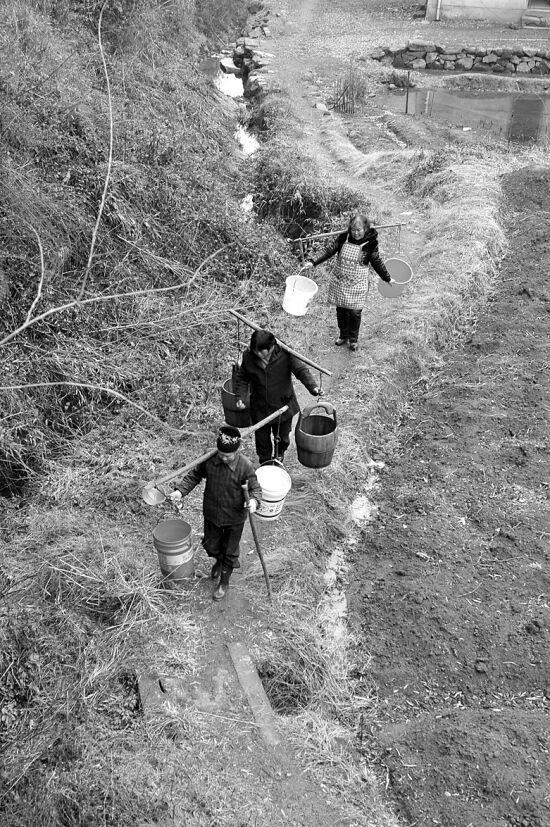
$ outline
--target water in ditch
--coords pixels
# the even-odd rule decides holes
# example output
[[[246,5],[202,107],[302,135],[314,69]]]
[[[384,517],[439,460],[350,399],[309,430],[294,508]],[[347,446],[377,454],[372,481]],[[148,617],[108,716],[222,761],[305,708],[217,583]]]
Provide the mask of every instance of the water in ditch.
[[[550,94],[516,93],[489,93],[459,92],[440,89],[409,89],[404,91],[400,90],[387,96],[386,105],[393,111],[406,114],[419,118],[427,118],[456,127],[485,133],[501,140],[517,143],[546,144],[550,139]]]

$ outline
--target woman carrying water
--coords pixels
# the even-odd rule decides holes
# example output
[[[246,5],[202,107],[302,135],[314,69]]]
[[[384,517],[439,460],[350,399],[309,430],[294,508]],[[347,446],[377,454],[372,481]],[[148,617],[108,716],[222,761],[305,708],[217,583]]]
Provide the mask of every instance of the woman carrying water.
[[[380,278],[389,283],[393,282],[380,256],[378,246],[378,235],[366,215],[358,214],[352,216],[347,230],[339,235],[319,258],[306,260],[304,268],[315,267],[336,255],[336,260],[331,276],[328,289],[328,302],[336,305],[336,316],[339,332],[335,344],[339,346],[348,344],[351,351],[357,351],[362,311],[365,304],[369,287],[369,265],[371,265]]]

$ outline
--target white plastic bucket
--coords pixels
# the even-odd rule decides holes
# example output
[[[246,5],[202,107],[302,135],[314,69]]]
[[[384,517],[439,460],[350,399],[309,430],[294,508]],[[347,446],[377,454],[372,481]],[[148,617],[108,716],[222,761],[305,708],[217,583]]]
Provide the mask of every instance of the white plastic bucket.
[[[297,275],[286,277],[286,286],[282,306],[285,311],[291,315],[298,316],[305,315],[309,304],[318,291],[318,286],[315,281],[304,276]]]
[[[406,285],[410,282],[413,276],[412,268],[407,261],[397,256],[387,259],[384,263],[394,283],[390,284],[379,279],[377,284],[378,290],[383,297],[393,298],[402,295]]]
[[[282,510],[285,499],[291,488],[291,478],[284,468],[278,465],[262,465],[257,469],[256,474],[259,483],[262,489],[262,499],[256,512],[255,516],[262,520],[271,521],[278,518]]]

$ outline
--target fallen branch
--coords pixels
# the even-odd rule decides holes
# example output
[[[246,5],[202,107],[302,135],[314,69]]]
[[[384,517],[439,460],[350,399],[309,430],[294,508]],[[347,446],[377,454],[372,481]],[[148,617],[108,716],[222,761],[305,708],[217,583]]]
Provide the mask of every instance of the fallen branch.
[[[104,386],[92,384],[68,381],[56,381],[50,382],[31,383],[19,385],[0,386],[0,391],[21,390],[29,388],[64,386],[83,388],[100,391],[106,393],[115,397],[134,407],[166,429],[181,436],[195,436],[194,432],[180,430],[169,425],[141,406],[119,392]]]
[[[32,314],[41,297],[45,274],[44,253],[42,243],[38,232],[31,226],[30,228],[36,237],[40,253],[41,273],[36,296],[27,314],[26,323],[32,318]]]
[[[181,282],[173,286],[161,288],[145,288],[140,290],[123,293],[110,294],[103,296],[92,297],[82,300],[76,299],[63,305],[52,308],[36,317],[27,321],[0,341],[0,346],[6,344],[26,329],[41,321],[53,315],[75,307],[93,303],[148,294],[174,291],[187,287],[189,283]],[[198,274],[207,262],[224,250],[228,245],[224,245],[206,258],[194,272],[191,282],[195,279]]]
[[[78,296],[79,302],[83,297],[88,278],[91,268],[98,231],[105,204],[109,184],[111,175],[113,156],[113,120],[112,101],[109,76],[104,53],[101,34],[101,27],[103,14],[107,0],[101,7],[98,23],[98,41],[106,84],[109,115],[109,151],[107,169],[101,201],[92,235],[90,249],[86,268]]]

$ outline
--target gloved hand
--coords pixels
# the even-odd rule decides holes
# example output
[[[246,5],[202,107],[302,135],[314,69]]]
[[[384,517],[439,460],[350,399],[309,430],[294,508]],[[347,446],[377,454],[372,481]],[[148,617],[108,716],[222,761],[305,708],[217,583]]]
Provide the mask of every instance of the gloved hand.
[[[168,496],[167,497],[173,504],[177,504],[182,502],[183,497],[182,493],[178,490],[176,490],[166,495]]]
[[[323,389],[319,387],[315,387],[312,392],[314,396],[321,397],[325,395],[325,393]]]
[[[256,512],[258,507],[258,503],[256,499],[252,498],[250,498],[248,504],[246,504],[246,506],[251,514],[255,513]]]
[[[238,399],[235,404],[237,408],[241,410],[246,408],[246,405],[241,401],[243,400]]]
[[[304,270],[309,269],[314,267],[313,262],[310,260],[305,260],[302,265],[301,270]]]

